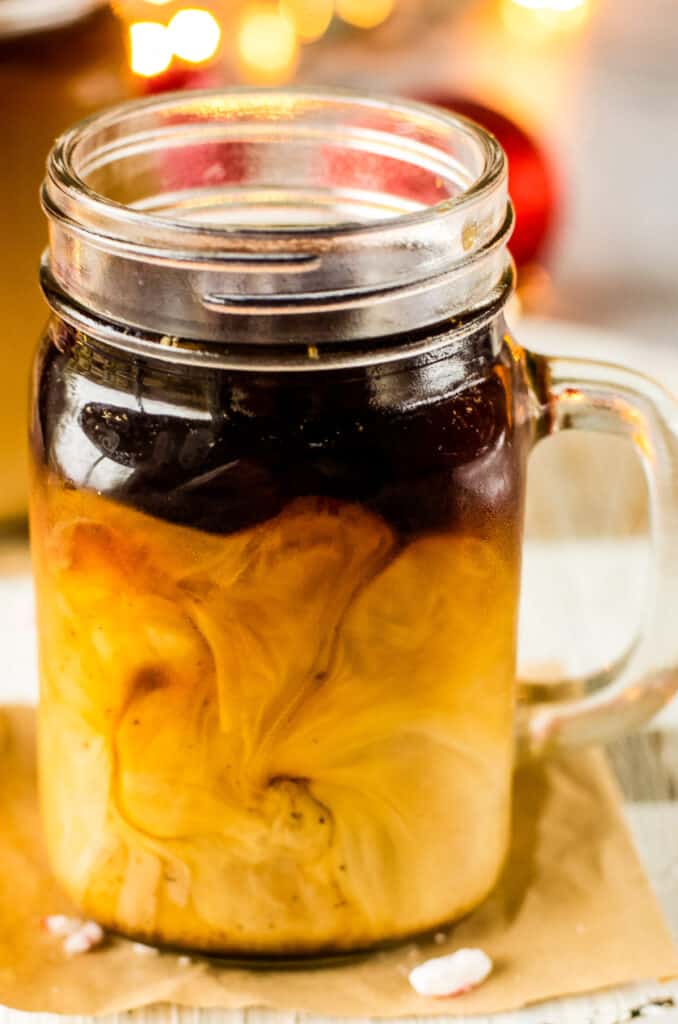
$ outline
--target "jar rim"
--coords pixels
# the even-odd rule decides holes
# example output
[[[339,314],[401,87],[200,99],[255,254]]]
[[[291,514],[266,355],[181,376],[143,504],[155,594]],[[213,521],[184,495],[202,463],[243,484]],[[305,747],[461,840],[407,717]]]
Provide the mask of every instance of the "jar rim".
[[[122,104],[81,122],[58,139],[50,155],[41,199],[50,224],[50,247],[43,274],[77,304],[128,327],[186,339],[270,344],[305,333],[313,343],[378,337],[431,324],[494,302],[506,282],[506,244],[512,226],[505,154],[494,137],[466,117],[419,102],[345,89],[239,87],[170,93]],[[244,182],[230,179],[223,168],[244,150],[257,172]],[[336,188],[317,185],[321,173],[341,179]],[[298,200],[298,222],[287,223]]]
[[[228,97],[247,99],[272,97],[278,99],[288,96],[310,101],[344,100],[368,108],[415,113],[466,134],[483,150],[484,168],[469,187],[455,196],[418,211],[404,213],[379,221],[333,226],[333,232],[367,234],[381,230],[386,226],[406,225],[431,220],[469,203],[490,190],[507,177],[505,154],[495,136],[466,116],[423,102],[371,92],[363,93],[349,88],[265,87],[233,86],[226,88],[175,91],[118,104],[81,121],[57,139],[49,159],[48,174],[64,190],[98,211],[102,218],[110,218],[110,226],[128,224],[136,229],[143,225],[161,229],[182,231],[196,228],[180,219],[175,220],[153,215],[107,198],[88,186],[74,166],[77,147],[87,142],[91,135],[122,121],[127,115],[148,112],[169,112],[178,105],[182,108]],[[241,228],[242,233],[256,238],[279,237],[280,232],[264,228]],[[223,237],[224,229],[205,225],[199,233]],[[323,234],[326,228],[309,226],[304,229],[305,233]]]

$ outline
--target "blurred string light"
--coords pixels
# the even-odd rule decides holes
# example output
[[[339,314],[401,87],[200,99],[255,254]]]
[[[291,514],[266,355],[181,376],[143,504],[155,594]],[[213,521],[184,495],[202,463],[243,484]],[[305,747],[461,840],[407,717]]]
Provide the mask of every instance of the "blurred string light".
[[[535,11],[562,13],[570,12],[584,8],[586,5],[586,0],[512,0],[516,5],[520,7]]]
[[[354,27],[368,29],[377,27],[390,16],[394,8],[395,0],[279,0],[276,4],[264,5],[248,4],[242,14],[237,40],[238,52],[243,78],[265,84],[275,84],[289,80],[295,72],[300,57],[300,44],[313,42],[321,38],[329,28],[335,16]]]
[[[188,63],[199,64],[210,60],[217,52],[221,39],[221,28],[214,14],[207,10],[196,8],[182,8],[176,12],[167,24],[156,21],[134,21],[129,25],[130,67],[134,73],[143,77],[153,77],[167,70],[175,56]],[[165,5],[166,0],[145,0],[157,7]]]
[[[350,25],[360,28],[367,29],[375,28],[386,20],[392,13],[394,6],[394,0],[336,0],[336,12],[339,17]]]
[[[334,0],[280,0],[279,8],[281,13],[291,21],[300,40],[304,43],[312,42],[322,37],[331,24],[334,13]]]
[[[203,0],[204,6],[184,6],[180,0],[112,0],[113,8],[129,25],[130,65],[133,72],[144,77],[159,75],[168,69],[175,58],[188,64],[199,65],[214,61],[220,53],[224,39],[228,39],[243,79],[261,84],[280,84],[292,78],[298,65],[302,45],[315,42],[327,32],[335,18],[357,29],[373,29],[387,20],[393,11],[397,0]],[[553,0],[561,3],[574,2],[578,0]]]
[[[297,34],[294,23],[277,5],[252,5],[244,9],[237,36],[238,53],[243,77],[252,81],[272,84],[288,80],[293,75],[298,61],[299,49]]]
[[[221,28],[218,21],[210,11],[201,9],[189,8],[178,11],[169,22],[167,29],[171,46],[174,54],[181,59],[190,63],[200,63],[210,60],[218,50],[221,39]]]
[[[130,64],[133,72],[144,77],[151,77],[166,71],[172,61],[173,53],[166,26],[156,22],[135,22],[129,27],[130,49]]]
[[[516,35],[541,38],[556,37],[576,30],[583,26],[591,13],[591,0],[503,0],[501,11],[505,26]]]

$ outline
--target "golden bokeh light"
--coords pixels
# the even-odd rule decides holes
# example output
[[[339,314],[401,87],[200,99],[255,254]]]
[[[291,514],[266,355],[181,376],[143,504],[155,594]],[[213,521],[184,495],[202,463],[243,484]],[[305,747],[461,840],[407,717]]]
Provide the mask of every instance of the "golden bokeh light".
[[[587,0],[512,0],[517,6],[536,11],[560,13],[566,13],[586,7]]]
[[[175,55],[186,62],[201,63],[213,57],[217,51],[221,40],[221,29],[217,20],[211,12],[203,9],[189,8],[178,11],[170,21],[167,29],[171,47]]]
[[[334,12],[334,0],[280,0],[280,10],[293,24],[299,38],[306,43],[319,39],[327,30],[332,20]]]
[[[393,11],[395,0],[336,0],[335,6],[336,14],[343,20],[352,26],[365,29],[374,28],[386,20]]]
[[[172,60],[173,52],[166,26],[155,22],[135,22],[130,25],[129,29],[130,51],[130,65],[133,72],[143,77],[151,77],[166,71]]]
[[[502,17],[507,28],[515,34],[528,38],[546,39],[550,36],[559,36],[573,31],[583,26],[591,13],[591,0],[502,0]]]
[[[278,7],[257,5],[246,8],[242,16],[237,38],[239,55],[243,77],[260,84],[273,84],[285,81],[292,77],[297,65],[299,46],[294,24]]]

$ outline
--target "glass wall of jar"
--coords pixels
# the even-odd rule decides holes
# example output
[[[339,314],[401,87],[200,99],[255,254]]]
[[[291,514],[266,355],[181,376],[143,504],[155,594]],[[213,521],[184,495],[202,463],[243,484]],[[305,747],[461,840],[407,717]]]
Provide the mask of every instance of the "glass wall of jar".
[[[589,698],[546,706],[520,706],[519,742],[532,751],[608,735],[648,716],[676,689],[673,617],[678,582],[676,437],[667,421],[676,414],[659,388],[620,370],[530,356],[508,334],[501,313],[513,280],[505,248],[511,226],[504,157],[495,140],[469,122],[423,106],[339,93],[229,91],[172,96],[118,108],[65,135],[52,153],[43,195],[51,232],[42,283],[54,312],[37,361],[32,427],[32,528],[41,647],[40,764],[47,841],[56,875],[83,911],[115,930],[148,941],[242,957],[314,956],[369,948],[438,927],[477,906],[496,882],[507,850],[516,723],[515,652],[526,462],[533,441],[564,426],[614,430],[636,439],[653,476],[659,566],[648,636]]]
[[[124,97],[124,48],[118,21],[100,0],[4,0],[0,5],[0,79],[2,147],[3,159],[0,168],[0,220],[3,226],[3,243],[0,258],[0,308],[3,312],[0,339],[4,391],[0,411],[0,523],[25,516],[27,504],[26,433],[29,367],[37,335],[46,319],[47,311],[35,278],[35,264],[45,243],[45,231],[38,200],[46,155],[56,136],[74,121]]]

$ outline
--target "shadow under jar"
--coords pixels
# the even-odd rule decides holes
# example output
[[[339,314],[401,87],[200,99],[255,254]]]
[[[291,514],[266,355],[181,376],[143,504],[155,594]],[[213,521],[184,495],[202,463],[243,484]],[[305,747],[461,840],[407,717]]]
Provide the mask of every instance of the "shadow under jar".
[[[478,126],[427,107],[338,93],[232,92],[171,96],[117,108],[64,135],[51,155],[43,196],[51,227],[42,283],[54,314],[37,359],[34,388],[32,530],[41,644],[40,763],[45,828],[54,872],[83,911],[113,930],[159,943],[240,957],[320,956],[375,947],[447,923],[479,904],[498,878],[507,849],[515,739],[515,653],[526,457],[534,438],[558,426],[557,365],[525,354],[508,336],[501,312],[512,282],[505,247],[511,224],[503,153]],[[533,709],[525,734],[535,749],[573,738],[563,710]],[[645,687],[644,716],[666,698],[670,686],[656,679]],[[591,709],[577,708],[577,736]]]

